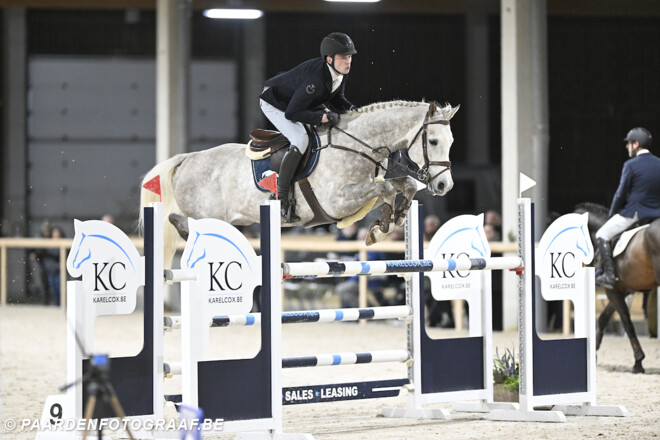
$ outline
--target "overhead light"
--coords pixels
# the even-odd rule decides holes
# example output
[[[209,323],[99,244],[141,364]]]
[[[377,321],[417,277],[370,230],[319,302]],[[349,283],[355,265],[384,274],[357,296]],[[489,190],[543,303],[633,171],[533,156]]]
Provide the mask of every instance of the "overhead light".
[[[333,2],[343,2],[362,3],[373,3],[381,1],[379,0],[326,0],[324,1]]]
[[[255,9],[208,9],[203,12],[205,17],[216,19],[255,19],[259,18],[263,15],[263,11]]]

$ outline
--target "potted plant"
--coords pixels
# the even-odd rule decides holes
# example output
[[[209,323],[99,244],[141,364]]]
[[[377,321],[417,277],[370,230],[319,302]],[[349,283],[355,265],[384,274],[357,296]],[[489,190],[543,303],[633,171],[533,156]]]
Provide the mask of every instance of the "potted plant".
[[[516,359],[515,353],[515,349],[512,351],[507,348],[501,357],[496,347],[496,354],[494,358],[493,376],[494,386],[494,401],[507,402],[519,402],[519,364]]]

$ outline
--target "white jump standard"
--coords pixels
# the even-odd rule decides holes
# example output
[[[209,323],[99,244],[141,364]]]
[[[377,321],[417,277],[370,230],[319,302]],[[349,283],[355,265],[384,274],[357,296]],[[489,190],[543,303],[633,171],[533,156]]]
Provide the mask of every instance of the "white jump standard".
[[[92,230],[76,235],[69,270],[73,277],[84,259],[102,269],[69,284],[71,298],[67,311],[83,338],[86,351],[92,351],[91,336],[95,315],[132,312],[136,287],[145,284],[144,349],[134,361],[113,360],[111,380],[129,417],[155,421],[163,418],[163,373],[181,374],[183,404],[204,409],[206,419],[224,419],[224,432],[238,433],[238,438],[311,439],[310,434],[289,434],[282,431],[282,405],[397,396],[406,387],[409,398],[406,408],[385,408],[383,415],[397,417],[450,418],[448,410],[426,408],[431,403],[472,401],[454,406],[455,410],[485,411],[487,418],[502,420],[565,421],[565,414],[600,415],[627,415],[624,407],[604,407],[595,405],[594,295],[593,270],[581,267],[594,255],[591,242],[581,234],[586,226],[586,217],[563,216],[548,229],[534,253],[532,223],[533,207],[527,198],[519,200],[518,257],[492,258],[483,228],[483,216],[461,216],[447,221],[433,238],[424,256],[421,228],[421,209],[414,201],[406,221],[406,261],[319,263],[282,263],[279,207],[277,201],[261,207],[261,256],[257,256],[245,237],[235,228],[219,220],[189,220],[190,236],[181,258],[182,270],[163,270],[162,207],[158,204],[145,210],[145,258],[121,259],[138,253],[122,244],[128,237],[117,236],[111,240],[81,240],[97,236],[105,226],[85,221]],[[405,306],[289,312],[281,312],[281,286],[283,277],[305,278],[408,273]],[[407,322],[408,343],[405,349],[281,357],[281,325],[296,322],[338,322],[373,319],[403,319]],[[520,374],[520,404],[493,403],[490,270],[515,270],[519,276],[520,318],[519,326]],[[406,362],[410,370],[407,378],[287,387],[281,386],[281,368],[313,367],[377,362]],[[434,340],[425,331],[424,273],[432,280],[432,295],[435,300],[463,299],[468,301],[470,313],[469,336]],[[549,300],[571,299],[575,307],[575,339],[540,340],[535,328],[534,275],[540,276],[543,297]],[[218,331],[229,332],[235,325],[260,325],[261,344],[259,353],[251,359],[208,360],[210,328],[229,327]],[[43,418],[50,421],[53,405],[61,405],[63,419],[80,419],[85,398],[83,382],[70,388],[67,396],[49,396]],[[182,316],[164,319],[162,293],[165,279],[182,283]],[[163,321],[166,329],[181,328],[182,361],[163,363]],[[87,365],[71,334],[68,340],[68,378],[79,379]],[[262,313],[250,313],[254,292],[260,293]],[[104,280],[106,291],[98,293],[90,283],[98,282],[100,275],[119,278]],[[118,255],[97,251],[112,242],[123,245],[109,248]],[[534,411],[539,405],[554,405],[553,411]],[[137,432],[136,438],[153,438],[154,432]],[[63,438],[40,433],[39,439]],[[107,417],[112,414],[100,411],[94,417]],[[173,438],[179,433],[158,435]]]

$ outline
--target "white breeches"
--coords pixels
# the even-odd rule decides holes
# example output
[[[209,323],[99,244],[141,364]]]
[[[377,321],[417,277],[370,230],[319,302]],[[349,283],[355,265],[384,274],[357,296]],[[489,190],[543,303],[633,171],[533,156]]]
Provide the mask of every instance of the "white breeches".
[[[625,217],[618,214],[615,214],[597,231],[596,236],[597,239],[604,239],[610,241],[613,237],[622,232],[638,220],[637,214],[632,218]]]
[[[285,113],[265,101],[260,99],[260,106],[264,114],[279,131],[290,141],[291,145],[296,146],[301,153],[305,153],[309,142],[308,135],[302,123],[289,120],[285,117]]]

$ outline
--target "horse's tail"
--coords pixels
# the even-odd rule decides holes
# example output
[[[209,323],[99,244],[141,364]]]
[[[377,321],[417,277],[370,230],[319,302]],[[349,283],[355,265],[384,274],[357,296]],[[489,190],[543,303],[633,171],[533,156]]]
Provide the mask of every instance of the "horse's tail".
[[[181,214],[180,209],[175,199],[173,191],[173,176],[175,171],[185,158],[187,154],[179,154],[167,160],[158,164],[148,172],[142,180],[139,217],[139,231],[143,233],[143,208],[152,202],[162,201],[163,205],[164,219],[164,267],[169,268],[175,252],[175,245],[179,234],[169,221],[168,216],[172,213]],[[144,188],[144,184],[155,178],[156,176],[160,176],[160,186],[161,196],[151,191]]]

